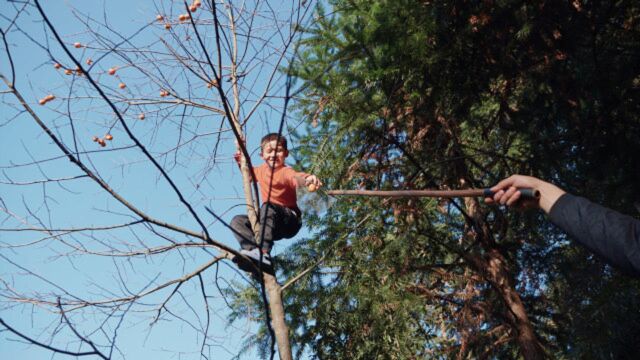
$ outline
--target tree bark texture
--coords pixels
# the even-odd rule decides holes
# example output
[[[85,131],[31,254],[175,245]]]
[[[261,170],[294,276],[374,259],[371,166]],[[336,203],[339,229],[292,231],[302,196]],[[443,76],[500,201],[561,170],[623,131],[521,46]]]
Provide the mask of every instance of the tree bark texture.
[[[529,319],[523,302],[515,287],[514,281],[509,272],[508,266],[505,258],[496,247],[486,223],[482,219],[477,199],[467,198],[464,203],[468,214],[479,228],[474,230],[481,232],[482,239],[481,243],[485,249],[484,255],[468,254],[466,257],[476,269],[482,273],[485,278],[500,295],[508,311],[508,318],[517,334],[516,340],[520,348],[521,355],[527,360],[541,360],[546,358],[546,354],[539,340]]]
[[[493,249],[488,252],[483,261],[488,279],[493,286],[500,294],[511,315],[510,317],[517,332],[517,341],[520,347],[522,356],[528,360],[540,360],[546,358],[544,350],[536,335],[532,325],[528,317],[525,306],[516,290],[513,282],[508,272],[507,266],[503,257],[497,249]]]
[[[265,273],[263,278],[265,287],[269,300],[269,306],[271,314],[271,322],[276,338],[280,360],[292,360],[292,354],[289,339],[288,328],[285,321],[285,313],[281,295],[282,293],[281,288],[277,281],[276,277]]]

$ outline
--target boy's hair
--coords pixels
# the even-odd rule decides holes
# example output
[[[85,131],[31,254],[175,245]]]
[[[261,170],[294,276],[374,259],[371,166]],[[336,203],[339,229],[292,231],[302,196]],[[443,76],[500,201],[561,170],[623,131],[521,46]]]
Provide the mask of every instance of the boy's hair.
[[[286,151],[288,151],[286,138],[285,138],[277,133],[270,133],[266,135],[261,139],[261,143],[260,145],[261,151],[265,144],[272,141],[277,141],[277,144],[281,147]]]

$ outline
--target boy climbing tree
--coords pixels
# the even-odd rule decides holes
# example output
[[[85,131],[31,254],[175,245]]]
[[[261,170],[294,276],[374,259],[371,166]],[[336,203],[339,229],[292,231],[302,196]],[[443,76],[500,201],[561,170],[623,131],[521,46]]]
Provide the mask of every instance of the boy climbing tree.
[[[285,160],[288,155],[287,140],[277,133],[270,133],[261,138],[260,156],[264,163],[252,169],[252,179],[258,183],[263,201],[260,211],[260,231],[255,235],[247,215],[238,215],[233,218],[230,225],[241,247],[241,253],[262,266],[263,270],[272,273],[273,269],[270,254],[274,241],[295,236],[302,226],[301,217],[301,212],[297,205],[296,189],[300,186],[305,186],[312,192],[323,185],[316,175],[296,171],[285,164]],[[247,271],[255,271],[255,267],[239,262],[239,267]],[[233,157],[240,163],[241,152],[237,152]]]

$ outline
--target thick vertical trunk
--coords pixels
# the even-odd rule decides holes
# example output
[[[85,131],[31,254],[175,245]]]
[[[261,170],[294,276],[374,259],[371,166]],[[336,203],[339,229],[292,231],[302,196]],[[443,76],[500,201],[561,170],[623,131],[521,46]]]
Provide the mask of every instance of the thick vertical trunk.
[[[511,324],[517,333],[516,340],[520,348],[521,355],[527,360],[539,360],[547,358],[545,352],[535,333],[534,329],[529,319],[524,305],[520,296],[516,290],[514,281],[508,270],[507,264],[503,256],[494,246],[493,240],[488,229],[484,225],[484,229],[476,229],[482,232],[483,239],[482,244],[486,251],[484,256],[474,255],[467,256],[467,258],[484,276],[498,292],[507,308]],[[465,201],[465,206],[470,217],[478,224],[483,224],[482,219],[476,198],[467,198]]]
[[[493,249],[487,255],[486,260],[486,272],[489,276],[489,280],[500,294],[511,315],[512,322],[517,332],[517,341],[520,347],[522,356],[528,360],[537,360],[546,358],[544,350],[535,333],[535,332],[526,312],[526,308],[517,292],[509,274],[504,260],[502,256],[497,250]]]
[[[292,354],[288,335],[288,328],[285,321],[285,314],[281,296],[282,294],[281,288],[275,277],[264,273],[264,282],[266,291],[268,295],[271,315],[271,322],[276,338],[280,360],[292,360]]]

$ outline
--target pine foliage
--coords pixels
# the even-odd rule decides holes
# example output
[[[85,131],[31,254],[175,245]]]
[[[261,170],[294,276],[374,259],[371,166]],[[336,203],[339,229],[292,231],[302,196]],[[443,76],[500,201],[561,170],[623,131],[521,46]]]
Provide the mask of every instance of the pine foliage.
[[[355,0],[335,1],[317,9],[316,23],[308,29],[294,73],[307,87],[296,111],[309,124],[298,140],[304,145],[295,153],[302,166],[322,176],[328,188],[405,189],[485,187],[512,173],[532,174],[555,182],[568,189],[633,215],[640,181],[640,6],[633,1],[574,2]],[[297,353],[323,359],[516,358],[525,355],[509,297],[516,294],[546,355],[555,358],[623,358],[639,348],[632,334],[640,334],[639,283],[600,263],[560,233],[538,213],[517,213],[487,206],[475,200],[345,198],[308,212],[305,219],[315,236],[300,241],[278,260],[281,278],[290,278],[308,268],[311,272],[286,289],[286,311]],[[505,276],[497,280],[490,274],[496,260]]]

